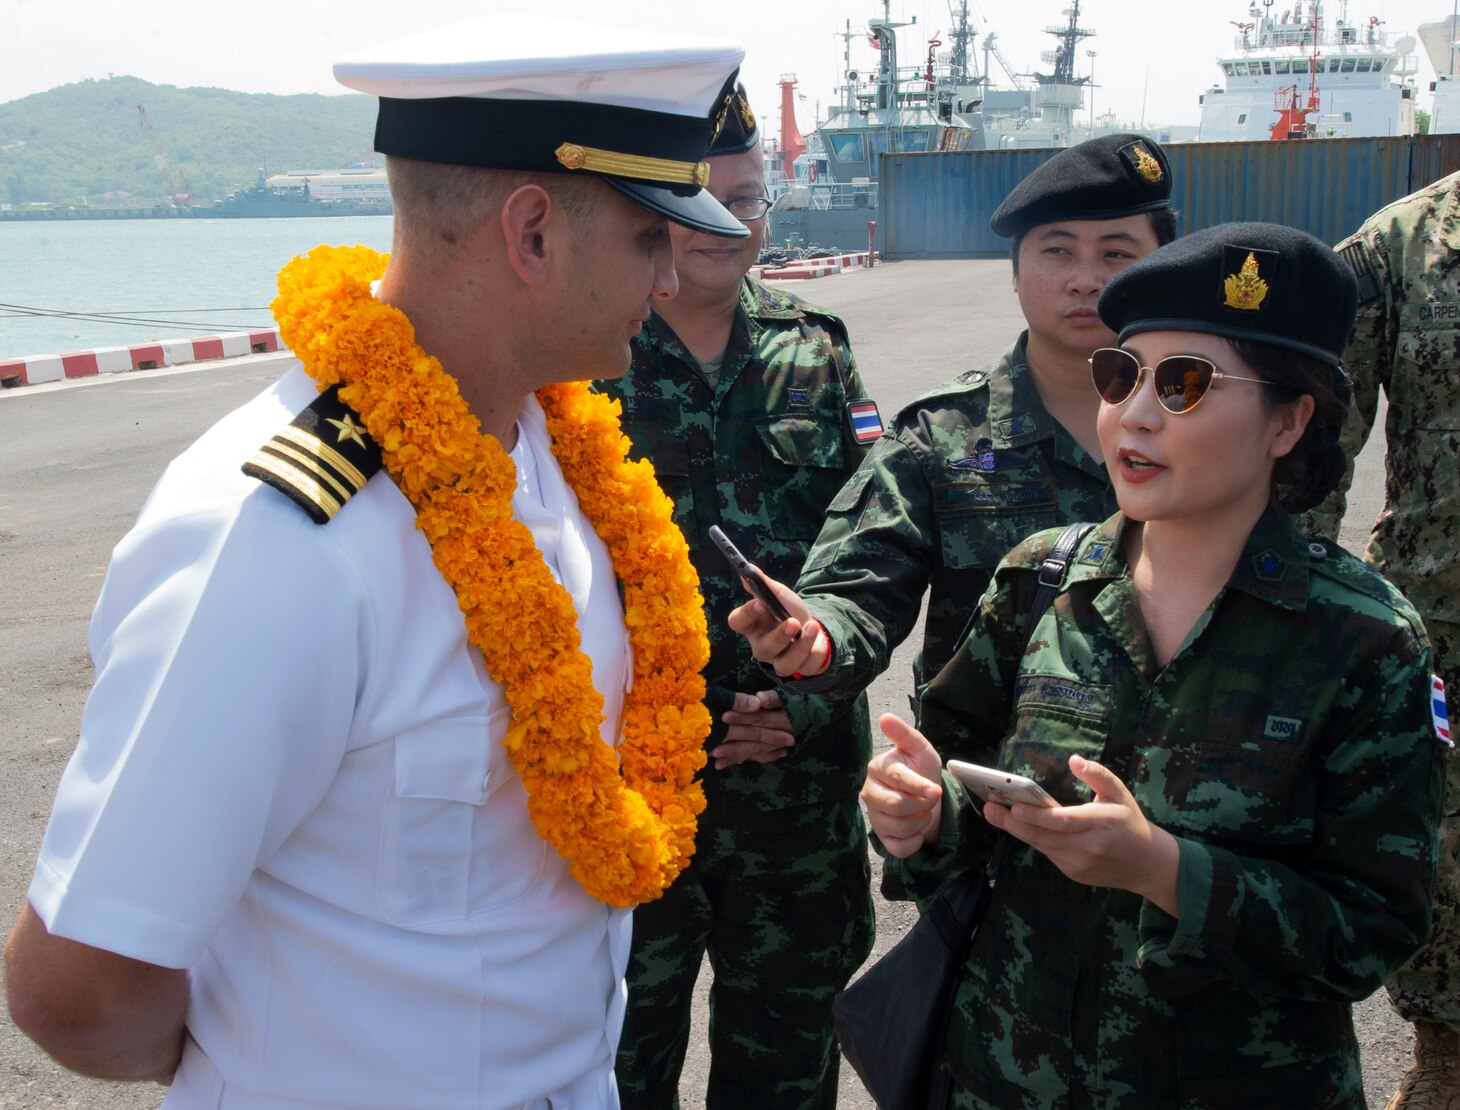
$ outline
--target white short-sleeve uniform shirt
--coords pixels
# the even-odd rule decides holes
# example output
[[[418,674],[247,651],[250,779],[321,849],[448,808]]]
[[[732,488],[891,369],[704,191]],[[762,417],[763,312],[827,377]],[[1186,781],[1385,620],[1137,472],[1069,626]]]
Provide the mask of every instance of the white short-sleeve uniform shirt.
[[[511,711],[467,637],[454,594],[435,567],[408,501],[381,471],[325,526],[316,525],[286,497],[242,474],[240,464],[314,398],[314,385],[295,367],[262,396],[228,416],[172,463],[114,555],[92,623],[90,645],[97,673],[76,752],[65,772],[28,897],[52,933],[163,966],[191,969],[190,1041],[166,1108],[484,1108],[616,1106],[611,1068],[623,1009],[630,916],[590,899],[529,821],[524,790],[501,743]],[[605,695],[604,741],[616,743],[623,694],[631,674],[628,639],[610,558],[562,478],[534,397],[519,420],[515,515],[529,526],[554,575],[572,596],[597,689]]]

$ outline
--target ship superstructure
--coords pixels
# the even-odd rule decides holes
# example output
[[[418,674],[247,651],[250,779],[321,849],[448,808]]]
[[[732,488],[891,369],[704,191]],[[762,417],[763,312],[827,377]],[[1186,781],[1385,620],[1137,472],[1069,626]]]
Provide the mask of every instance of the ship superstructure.
[[[820,146],[819,171],[812,180],[782,171],[786,186],[769,215],[769,244],[845,250],[866,248],[878,201],[878,158],[885,153],[944,151],[983,147],[975,84],[966,86],[967,102],[962,101],[937,52],[942,43],[935,35],[915,64],[905,66],[899,56],[898,30],[914,24],[893,22],[890,15],[891,0],[882,0],[883,14],[855,32],[848,21],[844,33],[845,80],[838,100],[815,132]],[[856,70],[851,63],[851,44],[865,37],[877,51],[877,63],[873,70]],[[783,78],[783,137],[787,134],[784,114],[793,103]],[[782,157],[796,149],[791,140],[783,138]]]
[[[1432,97],[1430,109],[1429,134],[1460,134],[1460,21],[1453,12],[1442,20],[1421,24],[1417,30],[1422,44],[1436,74],[1436,81],[1431,86]]]
[[[1414,38],[1387,34],[1377,16],[1353,23],[1347,16],[1347,3],[1339,3],[1339,17],[1332,19],[1323,0],[1298,1],[1290,8],[1275,10],[1274,0],[1250,4],[1247,20],[1238,23],[1232,51],[1218,59],[1225,80],[1202,95],[1199,139],[1203,142],[1402,135],[1415,133]]]

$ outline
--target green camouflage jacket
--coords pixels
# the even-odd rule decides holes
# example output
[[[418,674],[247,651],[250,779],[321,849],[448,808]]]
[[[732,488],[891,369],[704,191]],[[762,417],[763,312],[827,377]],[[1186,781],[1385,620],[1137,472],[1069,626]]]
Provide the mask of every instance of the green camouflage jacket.
[[[653,316],[633,344],[632,366],[624,378],[595,385],[623,402],[623,429],[633,443],[632,457],[651,459],[661,486],[674,502],[674,517],[687,539],[705,599],[711,646],[707,704],[715,721],[709,748],[723,739],[722,712],[730,708],[734,692],[767,689],[775,684],[725,622],[729,611],[749,598],[707,536],[710,525],[719,525],[752,561],[777,580],[793,582],[823,521],[826,506],[866,454],[852,434],[847,404],[867,397],[854,365],[844,325],[837,317],[760,283],[746,279],[731,340],[714,387],[664,320]],[[788,807],[856,796],[871,752],[866,700],[833,704],[821,698],[785,695],[797,743],[789,756],[773,764],[748,763],[719,772],[707,768],[703,776],[712,806],[750,794],[761,807]]]
[[[1056,525],[1104,519],[1116,506],[1104,464],[1093,458],[1045,411],[1026,362],[1024,334],[995,362],[979,370],[964,373],[906,406],[834,502],[796,588],[831,634],[837,650],[828,672],[795,685],[808,692],[843,695],[861,690],[888,667],[891,653],[916,626],[924,591],[931,588],[921,650],[913,668],[918,689],[949,659],[998,562],[1027,535]]]
[[[1454,174],[1379,211],[1339,247],[1359,275],[1361,303],[1355,332],[1343,358],[1355,386],[1355,399],[1343,436],[1351,460],[1363,446],[1374,424],[1381,388],[1387,400],[1385,505],[1371,533],[1366,558],[1405,594],[1424,617],[1460,623],[1460,174]],[[1311,515],[1314,532],[1336,537],[1352,472],[1352,462],[1341,488]]]
[[[1166,667],[1156,666],[1119,542],[1125,519],[1117,513],[1087,537],[1071,565],[1068,581],[1020,654],[1038,568],[1059,533],[1036,536],[1009,555],[982,601],[970,637],[924,695],[924,728],[943,756],[1020,771],[1041,782],[1064,805],[1089,801],[1090,791],[1067,770],[1071,752],[1096,759],[1124,779],[1146,816],[1179,840],[1178,920],[1128,892],[1077,884],[1032,849],[1016,845],[1007,858],[960,987],[948,1059],[963,1083],[994,1107],[1361,1107],[1365,1103],[1348,1003],[1367,996],[1420,944],[1428,930],[1443,756],[1429,712],[1429,655],[1418,615],[1383,578],[1335,544],[1304,539],[1286,514],[1273,505],[1255,526],[1228,584]],[[886,861],[892,891],[926,892],[937,878],[982,859],[991,829],[948,775],[943,837],[906,862]]]

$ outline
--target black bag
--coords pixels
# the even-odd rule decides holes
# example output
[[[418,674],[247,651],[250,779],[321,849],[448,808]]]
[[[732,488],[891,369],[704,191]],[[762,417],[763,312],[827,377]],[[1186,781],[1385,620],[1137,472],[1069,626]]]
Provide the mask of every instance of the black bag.
[[[947,1091],[939,1065],[959,973],[990,897],[990,884],[983,871],[972,868],[949,880],[938,890],[917,921],[894,946],[835,998],[833,1010],[841,1051],[881,1110],[917,1110],[944,1105]]]
[[[1007,835],[998,835],[985,870],[969,869],[944,883],[906,934],[883,956],[837,996],[832,1008],[841,1051],[881,1110],[943,1110],[949,1094],[948,1074],[940,1067],[957,982],[978,924],[987,909],[994,877],[1008,843]],[[1071,555],[1093,524],[1074,524],[1063,532],[1040,571],[1039,586],[1026,621],[1026,640],[1063,582]]]

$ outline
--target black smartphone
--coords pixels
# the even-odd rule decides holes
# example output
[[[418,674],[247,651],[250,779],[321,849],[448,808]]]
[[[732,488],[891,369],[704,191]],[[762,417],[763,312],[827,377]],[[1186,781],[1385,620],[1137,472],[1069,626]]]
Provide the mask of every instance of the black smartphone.
[[[773,617],[782,622],[789,619],[791,615],[766,581],[718,526],[712,525],[709,529],[710,537],[731,566],[734,573],[744,581],[752,594],[765,605]]]

